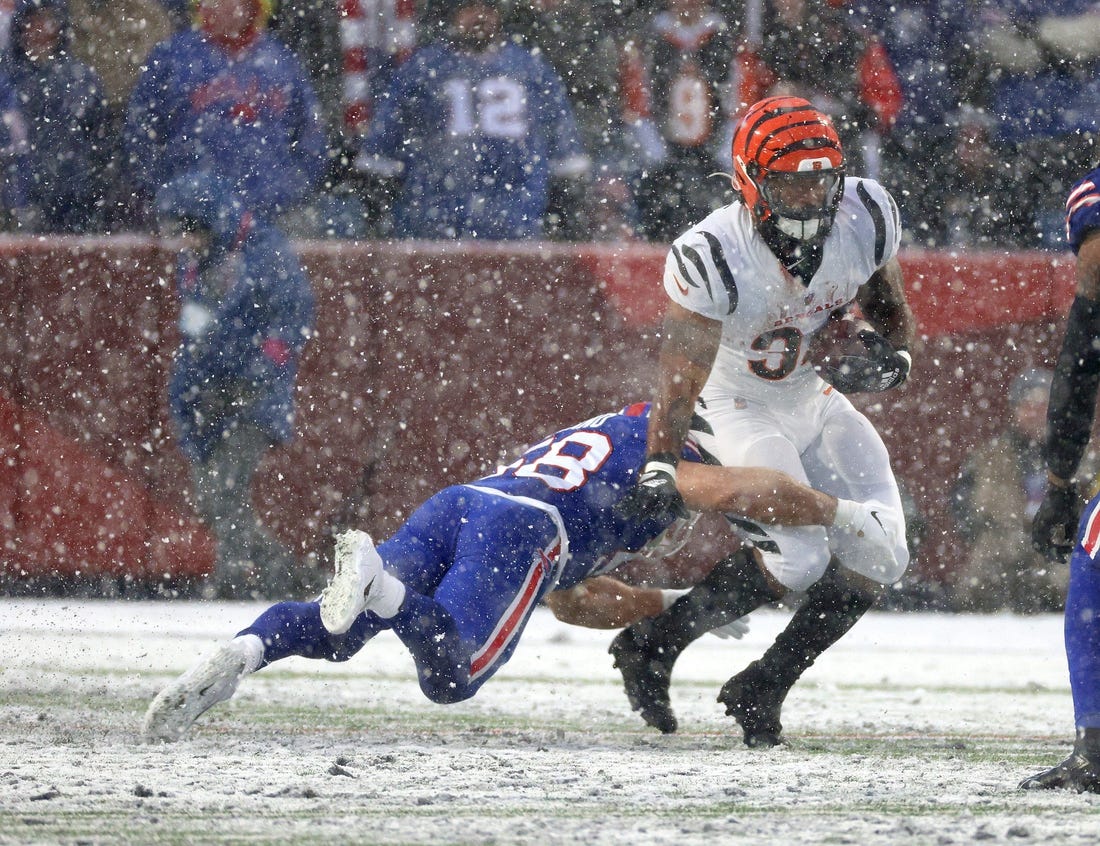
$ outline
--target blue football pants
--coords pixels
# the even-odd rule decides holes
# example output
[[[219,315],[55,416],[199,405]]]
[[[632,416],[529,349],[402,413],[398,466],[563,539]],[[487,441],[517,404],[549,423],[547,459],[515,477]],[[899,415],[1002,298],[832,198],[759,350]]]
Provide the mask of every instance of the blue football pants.
[[[392,537],[377,547],[387,571],[406,584],[406,597],[395,617],[385,620],[370,612],[363,613],[343,635],[332,635],[322,626],[318,602],[282,602],[271,607],[239,634],[256,634],[265,644],[264,666],[291,655],[344,662],[353,656],[379,631],[391,628],[413,655],[422,692],[433,702],[450,703],[470,698],[511,656],[534,608],[554,585],[561,539],[555,522],[542,510],[457,485],[432,496]]]

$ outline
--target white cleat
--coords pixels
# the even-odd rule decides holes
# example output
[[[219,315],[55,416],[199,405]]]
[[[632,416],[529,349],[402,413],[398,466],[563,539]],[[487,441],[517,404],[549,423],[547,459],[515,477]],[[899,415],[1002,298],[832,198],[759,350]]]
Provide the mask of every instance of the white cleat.
[[[333,634],[344,634],[359,615],[371,608],[371,601],[382,591],[383,563],[368,533],[357,530],[349,530],[338,535],[335,547],[335,574],[321,595],[320,612],[322,622],[326,630]]]
[[[223,645],[208,657],[165,687],[154,699],[146,712],[143,728],[145,739],[153,741],[175,742],[183,736],[199,716],[215,705],[231,698],[240,680],[248,671],[250,655],[246,646],[239,640],[233,640]]]

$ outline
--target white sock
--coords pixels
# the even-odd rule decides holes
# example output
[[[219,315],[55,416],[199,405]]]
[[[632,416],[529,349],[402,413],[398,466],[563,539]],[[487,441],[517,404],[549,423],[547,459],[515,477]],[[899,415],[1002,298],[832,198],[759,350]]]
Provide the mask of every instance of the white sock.
[[[245,674],[250,674],[255,672],[259,667],[263,660],[264,654],[264,646],[262,640],[257,635],[251,634],[246,634],[234,638],[233,643],[240,646],[246,658],[245,670]]]
[[[661,589],[662,610],[666,610],[680,598],[689,592],[689,589]]]
[[[382,618],[387,619],[391,618],[397,614],[405,598],[406,587],[402,581],[396,577],[383,570],[370,592],[370,597],[368,605],[369,610]]]

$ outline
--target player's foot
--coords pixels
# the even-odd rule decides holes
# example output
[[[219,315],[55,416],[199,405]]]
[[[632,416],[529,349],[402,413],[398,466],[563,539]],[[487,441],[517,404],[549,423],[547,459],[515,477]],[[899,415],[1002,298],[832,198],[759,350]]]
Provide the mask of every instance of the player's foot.
[[[759,662],[754,662],[726,682],[718,697],[718,701],[726,706],[726,714],[735,718],[743,730],[745,745],[756,748],[767,748],[785,744],[780,717],[782,706],[789,689],[773,681],[760,667]]]
[[[1100,730],[1094,729],[1080,730],[1072,754],[1055,767],[1030,777],[1021,782],[1020,788],[1027,790],[1058,789],[1074,790],[1079,793],[1085,792],[1100,793]]]
[[[677,720],[671,708],[669,694],[671,667],[659,656],[651,655],[635,635],[634,627],[629,627],[620,632],[613,641],[609,650],[614,659],[614,665],[622,674],[625,690],[632,709],[639,712],[645,722],[663,733],[674,733],[677,729]]]
[[[240,638],[222,645],[212,654],[165,687],[153,700],[145,715],[143,733],[147,740],[173,742],[181,738],[199,716],[215,705],[231,698],[240,680],[248,671],[252,659],[247,646]]]
[[[383,573],[383,563],[369,535],[359,530],[349,530],[338,535],[335,547],[335,573],[321,595],[320,612],[322,622],[327,631],[333,634],[341,634],[347,631],[358,616],[371,607],[371,601],[380,592]]]

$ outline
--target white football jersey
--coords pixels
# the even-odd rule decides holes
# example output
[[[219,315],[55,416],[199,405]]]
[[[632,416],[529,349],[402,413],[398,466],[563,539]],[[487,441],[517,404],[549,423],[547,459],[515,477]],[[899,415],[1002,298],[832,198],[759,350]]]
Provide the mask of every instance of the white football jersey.
[[[821,390],[823,384],[806,360],[809,337],[824,324],[830,313],[852,302],[860,286],[899,251],[900,227],[896,205],[887,191],[873,179],[846,178],[844,194],[832,229],[824,243],[822,264],[808,286],[783,267],[755,229],[749,211],[740,200],[711,214],[675,241],[665,262],[664,287],[670,298],[688,310],[723,322],[721,345],[703,395],[726,394],[753,395]]]

